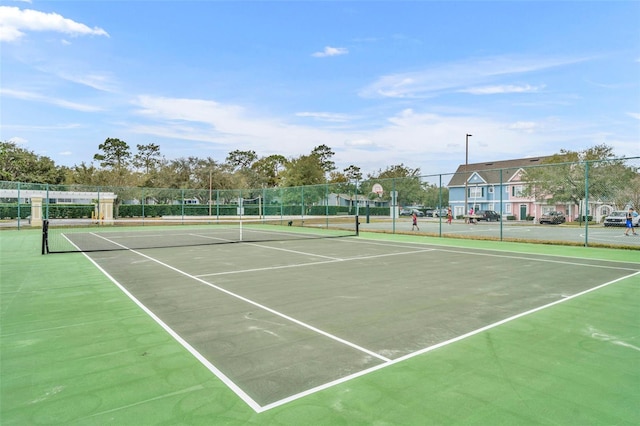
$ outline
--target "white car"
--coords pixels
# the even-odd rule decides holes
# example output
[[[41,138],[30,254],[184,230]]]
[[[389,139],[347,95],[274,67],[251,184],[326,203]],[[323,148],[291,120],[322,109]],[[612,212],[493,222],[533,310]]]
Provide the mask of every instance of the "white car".
[[[606,227],[615,226],[619,226],[623,227],[626,226],[626,217],[627,211],[613,211],[612,213],[605,217],[603,224]],[[634,227],[640,226],[640,215],[634,212],[635,213],[632,219],[632,223]]]

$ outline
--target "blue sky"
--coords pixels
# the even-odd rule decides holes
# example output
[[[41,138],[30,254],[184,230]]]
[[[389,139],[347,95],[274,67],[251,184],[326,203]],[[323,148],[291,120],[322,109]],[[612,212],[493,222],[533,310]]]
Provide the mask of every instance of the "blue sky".
[[[600,143],[610,145],[619,156],[640,156],[640,1],[506,1],[500,2],[452,1],[31,1],[0,1],[0,140],[16,142],[26,149],[51,158],[59,165],[90,164],[99,144],[109,137],[124,139],[134,150],[137,144],[157,143],[167,159],[192,156],[213,158],[221,162],[235,149],[256,151],[259,156],[279,154],[292,158],[307,154],[323,143],[335,151],[334,161],[340,170],[354,163],[366,174],[400,163],[426,174],[452,172],[465,161],[465,135],[469,132],[469,163],[554,154],[561,149],[582,150]]]

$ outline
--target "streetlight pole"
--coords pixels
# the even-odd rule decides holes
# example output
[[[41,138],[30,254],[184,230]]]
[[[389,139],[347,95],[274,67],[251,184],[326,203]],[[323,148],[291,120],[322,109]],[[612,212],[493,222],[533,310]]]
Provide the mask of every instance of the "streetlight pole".
[[[473,136],[470,134],[466,134],[465,153],[465,175],[464,173],[465,183],[464,206],[464,210],[463,215],[467,215],[469,211],[468,210],[468,178],[467,174],[468,162],[468,145],[469,137]]]

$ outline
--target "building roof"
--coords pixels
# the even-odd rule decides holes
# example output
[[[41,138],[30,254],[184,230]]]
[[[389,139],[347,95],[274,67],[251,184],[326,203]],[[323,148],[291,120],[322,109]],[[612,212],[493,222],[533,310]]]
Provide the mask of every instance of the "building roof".
[[[541,156],[539,157],[533,157],[517,159],[476,163],[466,165],[464,164],[460,165],[452,177],[447,186],[449,187],[456,186],[464,186],[465,182],[475,173],[479,176],[479,178],[488,184],[500,184],[501,180],[500,173],[502,169],[502,183],[510,181],[517,173],[520,170],[527,167],[542,164],[544,160],[552,158],[552,156]]]

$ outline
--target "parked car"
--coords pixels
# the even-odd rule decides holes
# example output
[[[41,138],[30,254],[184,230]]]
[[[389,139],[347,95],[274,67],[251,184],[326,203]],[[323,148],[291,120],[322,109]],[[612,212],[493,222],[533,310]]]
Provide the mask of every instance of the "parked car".
[[[417,209],[413,208],[405,208],[400,211],[400,216],[412,216],[414,212],[415,212],[418,217],[423,217],[424,215],[425,214],[421,211]]]
[[[446,217],[448,212],[448,209],[444,208],[440,208],[442,209],[438,209],[434,210],[433,215],[433,217]]]
[[[494,211],[490,210],[478,210],[475,214],[475,219],[478,221],[485,221],[489,222],[496,221],[500,221],[500,214]]]
[[[626,213],[628,212],[622,211],[613,211],[612,213],[605,217],[603,224],[605,227],[616,226],[626,226]],[[632,223],[634,227],[640,226],[640,215],[635,215],[632,219]]]
[[[564,214],[564,213],[556,211],[551,211],[549,212],[544,214],[540,217],[539,222],[541,224],[561,224],[566,222],[566,218]]]

